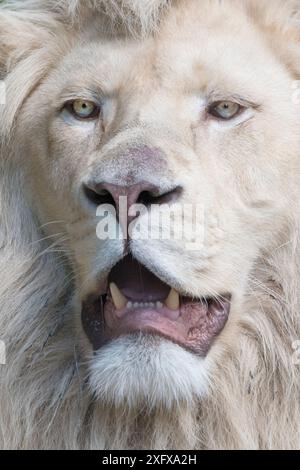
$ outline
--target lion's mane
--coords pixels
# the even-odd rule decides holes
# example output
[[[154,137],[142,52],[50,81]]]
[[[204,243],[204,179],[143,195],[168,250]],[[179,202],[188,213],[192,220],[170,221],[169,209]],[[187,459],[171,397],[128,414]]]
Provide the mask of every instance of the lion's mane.
[[[54,62],[63,45],[50,47],[48,40],[54,34],[62,34],[66,25],[85,17],[95,8],[103,18],[120,19],[136,34],[145,34],[156,25],[163,8],[171,4],[165,0],[83,1],[28,0],[24,1],[11,0],[0,11],[0,59],[2,76],[6,77],[7,93],[10,103],[9,110],[0,109],[0,129],[1,135],[0,164],[0,338],[7,346],[7,366],[0,366],[0,448],[66,448],[70,449],[111,448],[236,448],[297,448],[300,444],[300,381],[299,368],[293,360],[293,342],[300,339],[300,260],[298,214],[282,235],[282,245],[275,252],[263,254],[256,264],[249,286],[245,310],[241,314],[232,347],[225,351],[211,381],[211,392],[202,402],[168,412],[157,410],[145,414],[125,409],[107,408],[92,396],[88,387],[86,366],[80,356],[72,323],[73,310],[72,295],[72,269],[55,239],[46,238],[27,197],[28,180],[22,164],[23,155],[15,135],[22,103]],[[11,24],[20,29],[25,17],[28,29],[21,29],[30,44],[30,51],[15,46],[21,37],[9,38],[7,33]],[[11,51],[9,60],[4,63],[1,59],[7,50]],[[34,34],[35,30],[40,32],[37,40]]]

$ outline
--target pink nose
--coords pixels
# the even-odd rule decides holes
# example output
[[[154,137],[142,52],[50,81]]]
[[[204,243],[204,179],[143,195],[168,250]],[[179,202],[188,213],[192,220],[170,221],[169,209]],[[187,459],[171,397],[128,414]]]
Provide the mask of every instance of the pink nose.
[[[122,186],[104,182],[102,183],[91,184],[84,187],[85,194],[90,201],[97,205],[106,204],[110,204],[114,206],[119,216],[120,206],[121,201],[123,202],[121,198],[126,198],[126,200],[128,211],[133,204],[142,204],[147,207],[153,204],[161,204],[175,202],[183,190],[181,187],[175,187],[165,193],[160,187],[147,182],[143,182],[128,186]],[[130,216],[129,221],[133,218]]]

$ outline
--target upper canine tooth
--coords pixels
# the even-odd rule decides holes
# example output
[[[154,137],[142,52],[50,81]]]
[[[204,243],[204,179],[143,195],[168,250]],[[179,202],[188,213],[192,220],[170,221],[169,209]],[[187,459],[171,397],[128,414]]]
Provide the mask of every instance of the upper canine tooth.
[[[175,311],[179,309],[180,303],[179,294],[176,290],[172,288],[168,296],[165,301],[165,303],[166,307],[170,309]]]
[[[126,307],[127,301],[126,297],[124,296],[115,283],[111,283],[110,286],[110,290],[113,302],[117,310],[120,310]]]

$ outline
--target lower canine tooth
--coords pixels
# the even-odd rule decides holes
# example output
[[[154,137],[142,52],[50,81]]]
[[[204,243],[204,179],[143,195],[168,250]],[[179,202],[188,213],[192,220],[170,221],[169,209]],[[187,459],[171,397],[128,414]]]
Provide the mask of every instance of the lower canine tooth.
[[[110,290],[113,302],[117,310],[120,310],[126,307],[127,301],[126,297],[124,296],[115,283],[111,283],[110,286]]]
[[[179,294],[176,290],[172,288],[165,302],[166,307],[170,309],[175,311],[179,309],[180,303],[179,298]]]

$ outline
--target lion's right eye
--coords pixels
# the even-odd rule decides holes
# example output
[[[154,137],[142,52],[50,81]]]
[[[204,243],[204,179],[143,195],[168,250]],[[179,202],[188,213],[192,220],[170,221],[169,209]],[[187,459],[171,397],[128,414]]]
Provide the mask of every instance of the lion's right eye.
[[[237,103],[229,101],[218,101],[220,102],[213,103],[209,108],[209,114],[219,119],[225,120],[229,120],[234,118],[235,117],[242,111],[243,107]]]
[[[75,118],[82,120],[91,120],[96,119],[99,117],[100,113],[100,106],[90,101],[86,100],[77,99],[77,100],[70,101],[65,105],[65,109],[71,113]]]

